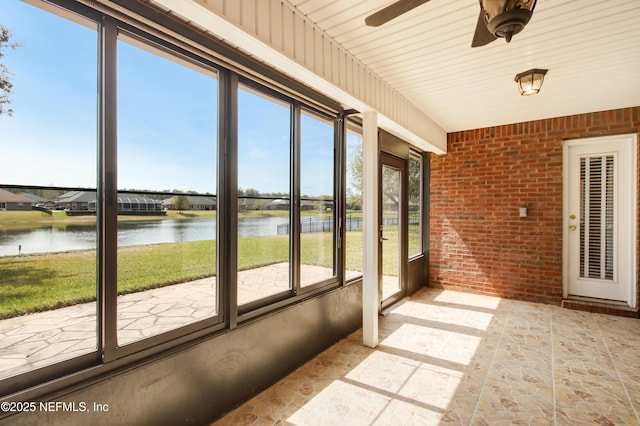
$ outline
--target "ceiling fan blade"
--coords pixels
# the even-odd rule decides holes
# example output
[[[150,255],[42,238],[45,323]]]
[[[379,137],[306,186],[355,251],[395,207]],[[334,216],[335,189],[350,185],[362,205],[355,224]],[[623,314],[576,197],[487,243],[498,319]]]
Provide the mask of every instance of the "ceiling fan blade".
[[[478,19],[475,31],[472,42],[471,47],[478,47],[483,46],[497,39],[487,28],[483,15],[483,11],[481,9]]]
[[[421,5],[429,1],[430,0],[399,0],[371,15],[364,19],[367,26],[377,27]]]

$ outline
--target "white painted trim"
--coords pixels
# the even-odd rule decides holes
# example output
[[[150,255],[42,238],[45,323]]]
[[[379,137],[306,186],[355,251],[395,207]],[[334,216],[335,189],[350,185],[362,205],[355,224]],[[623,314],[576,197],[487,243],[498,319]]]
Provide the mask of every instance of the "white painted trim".
[[[563,187],[562,232],[562,294],[564,300],[568,298],[569,253],[568,250],[569,224],[569,197],[567,197],[569,185],[568,167],[569,161],[569,140],[565,140],[563,143],[562,164],[563,178]]]
[[[378,246],[379,232],[378,228],[379,224],[378,191],[379,187],[378,176],[378,158],[379,152],[378,145],[377,114],[373,112],[363,114],[363,228],[364,235],[363,262],[363,345],[373,348],[378,344],[379,277],[378,264],[379,257]]]
[[[630,144],[631,156],[631,171],[629,192],[632,199],[629,207],[631,218],[631,228],[627,231],[633,236],[629,240],[629,245],[626,249],[630,255],[629,275],[631,283],[628,296],[628,305],[633,308],[637,307],[637,244],[638,236],[637,232],[638,222],[637,210],[638,192],[638,163],[637,158],[638,146],[638,139],[637,134],[623,134],[589,138],[565,140],[563,144],[563,238],[562,265],[563,298],[568,298],[569,276],[569,256],[568,249],[569,227],[569,199],[567,195],[569,191],[569,176],[568,172],[569,156],[569,148],[597,143],[616,142],[623,141]],[[617,196],[625,196],[629,194],[620,194]]]

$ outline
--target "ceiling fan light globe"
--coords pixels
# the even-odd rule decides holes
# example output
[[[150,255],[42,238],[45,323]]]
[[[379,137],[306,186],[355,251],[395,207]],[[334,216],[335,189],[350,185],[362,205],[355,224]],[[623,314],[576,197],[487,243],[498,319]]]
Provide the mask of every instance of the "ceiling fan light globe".
[[[531,10],[521,9],[511,9],[495,16],[489,20],[487,15],[484,16],[487,18],[487,29],[495,36],[501,38],[506,38],[509,42],[512,36],[522,31],[531,18],[532,14]]]

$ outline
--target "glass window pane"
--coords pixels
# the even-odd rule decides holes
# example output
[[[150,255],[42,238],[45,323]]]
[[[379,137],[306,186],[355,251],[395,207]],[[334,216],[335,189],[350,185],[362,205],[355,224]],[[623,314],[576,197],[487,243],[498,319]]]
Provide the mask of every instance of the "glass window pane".
[[[393,167],[388,165],[383,165],[382,168],[382,247],[382,300],[385,300],[402,290],[402,284],[400,280],[401,263],[402,232],[401,228],[402,206],[402,170]]]
[[[9,95],[10,104],[1,104],[5,113],[0,115],[0,133],[3,141],[0,167],[0,377],[6,377],[84,354],[96,351],[96,222],[95,210],[97,170],[97,24],[75,18],[75,22],[15,0],[3,0],[0,4],[1,23],[11,32],[10,42],[19,44],[15,49],[4,47],[2,62],[8,69],[13,89]],[[73,188],[86,187],[87,198],[72,200]],[[10,107],[12,115],[6,113]]]
[[[346,259],[346,267],[345,275],[347,280],[362,276],[364,239],[363,236],[363,196],[362,192],[363,184],[362,176],[363,168],[363,140],[361,128],[349,124],[346,139],[346,223],[345,227],[346,233],[345,241]]]
[[[217,92],[218,80],[215,72],[198,67],[167,52],[160,51],[121,35],[118,42],[118,337],[120,346],[213,316],[219,313],[216,282]]]
[[[301,286],[306,286],[335,276],[334,257],[334,225],[335,221],[334,188],[334,129],[333,122],[323,119],[318,116],[303,112],[301,116],[300,169],[301,181],[300,187],[301,195],[300,205],[301,215],[300,256],[301,260],[300,271]]]
[[[421,157],[411,153],[409,160],[408,199],[409,197],[408,228],[408,253],[409,257],[419,255],[423,253],[422,246],[422,225],[421,221],[422,213],[422,164]]]
[[[291,106],[241,85],[238,91],[238,305],[243,305],[270,296],[290,290],[290,206]]]

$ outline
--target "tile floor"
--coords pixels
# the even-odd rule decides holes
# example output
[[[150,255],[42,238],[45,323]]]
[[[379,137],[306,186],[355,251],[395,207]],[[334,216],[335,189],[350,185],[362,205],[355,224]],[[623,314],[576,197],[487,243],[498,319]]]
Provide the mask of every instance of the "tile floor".
[[[487,425],[640,425],[640,320],[568,310],[556,306],[537,304],[435,289],[424,289],[395,307],[379,321],[380,345],[374,349],[363,347],[360,330],[341,341],[218,421],[214,425]]]

